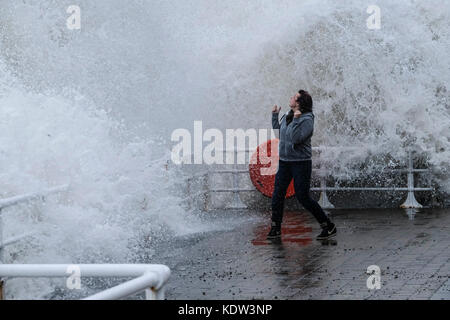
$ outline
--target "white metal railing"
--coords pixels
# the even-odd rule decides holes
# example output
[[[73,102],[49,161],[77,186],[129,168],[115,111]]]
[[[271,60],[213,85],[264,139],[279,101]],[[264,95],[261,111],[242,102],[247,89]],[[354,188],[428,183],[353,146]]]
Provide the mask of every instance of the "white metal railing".
[[[384,169],[383,172],[407,172],[407,186],[403,187],[328,187],[326,184],[326,170],[321,168],[312,168],[313,171],[322,173],[320,177],[320,187],[313,187],[309,189],[312,191],[320,191],[319,203],[322,207],[327,209],[335,207],[329,200],[327,196],[327,191],[407,191],[407,199],[399,206],[402,208],[420,208],[424,207],[415,199],[414,191],[430,191],[435,190],[431,187],[414,187],[414,173],[426,173],[430,171],[429,169],[414,169],[413,164],[412,149],[407,149],[408,156],[407,163],[407,168],[399,169]],[[258,190],[255,188],[242,188],[239,184],[239,174],[248,173],[249,169],[238,169],[236,162],[235,160],[234,168],[225,170],[214,170],[206,172],[206,179],[209,185],[209,175],[216,174],[233,174],[233,186],[230,188],[212,188],[196,194],[205,194],[205,202],[207,198],[206,194],[210,192],[213,193],[234,193],[232,204],[225,209],[248,208],[240,199],[239,193],[244,192],[253,192]],[[358,150],[358,147],[332,147],[320,146],[311,148],[317,151],[331,148],[340,149]],[[225,152],[235,152],[233,153],[243,152],[247,153],[255,150],[248,149],[240,149],[231,151],[223,150],[218,150]],[[204,208],[207,208],[209,204],[205,203]]]
[[[16,236],[3,240],[3,233],[2,209],[23,203],[39,199],[43,200],[47,195],[67,190],[69,185],[64,185],[45,190],[40,192],[16,196],[0,200],[0,300],[4,299],[4,277],[70,277],[69,267],[77,267],[79,271],[78,277],[134,277],[134,279],[113,287],[91,296],[85,299],[97,300],[120,299],[144,291],[147,300],[164,299],[164,286],[170,275],[170,270],[166,265],[146,264],[1,264],[4,262],[3,253],[5,247],[24,238],[36,234],[33,232]]]
[[[148,264],[4,264],[0,266],[0,277],[18,278],[19,277],[43,277],[47,278],[52,277],[59,277],[66,278],[76,276],[79,280],[82,277],[115,277],[119,278],[130,277],[135,277],[133,279],[88,297],[84,300],[111,300],[125,298],[131,295],[145,291],[145,296],[146,300],[163,300],[165,284],[170,276],[170,270],[166,265]],[[73,273],[74,267],[77,267],[77,274]]]
[[[208,202],[206,198],[208,194],[207,190],[209,183],[209,172],[205,171],[204,172],[200,172],[186,178],[186,192],[188,196],[185,200],[187,200],[188,204],[188,206],[190,209],[194,207],[194,200],[198,198],[197,197],[201,196],[204,197],[204,201],[203,210],[207,211],[208,209],[207,204]],[[196,179],[201,179],[203,183],[204,188],[207,188],[194,193],[193,192],[192,187],[193,181],[198,180]]]
[[[23,203],[26,203],[35,200],[44,200],[47,195],[67,190],[69,185],[62,185],[56,187],[50,188],[43,191],[10,197],[11,198],[1,199],[0,202],[0,267],[4,260],[4,251],[5,247],[35,234],[35,232],[31,232],[24,234],[11,237],[5,240],[3,236],[3,209]],[[0,274],[0,300],[2,300],[4,296],[4,280]]]
[[[2,215],[3,213],[3,209],[16,205],[40,199],[40,200],[44,200],[46,196],[56,193],[68,190],[68,185],[60,185],[62,186],[53,187],[40,192],[31,193],[22,195],[15,196],[8,198],[0,200],[0,264],[4,261],[3,255],[5,246],[12,244],[22,239],[30,236],[36,233],[32,232],[21,235],[15,236],[8,239],[3,239],[3,219]]]
[[[62,186],[52,187],[40,192],[31,193],[22,195],[15,196],[8,198],[4,199],[0,199],[0,210],[4,209],[11,206],[30,201],[38,199],[43,199],[47,195],[59,192],[65,191],[68,189],[68,185],[60,185]]]

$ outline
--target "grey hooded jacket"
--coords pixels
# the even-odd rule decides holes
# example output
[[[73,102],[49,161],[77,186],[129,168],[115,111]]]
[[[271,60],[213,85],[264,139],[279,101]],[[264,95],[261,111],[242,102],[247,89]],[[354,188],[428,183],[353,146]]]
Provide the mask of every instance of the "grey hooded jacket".
[[[312,153],[311,144],[311,138],[313,134],[314,126],[314,114],[311,112],[301,113],[300,118],[295,118],[286,126],[286,120],[287,112],[282,118],[281,123],[279,123],[278,117],[279,113],[272,113],[272,125],[273,129],[279,129],[279,156],[282,161],[298,161],[311,160]]]

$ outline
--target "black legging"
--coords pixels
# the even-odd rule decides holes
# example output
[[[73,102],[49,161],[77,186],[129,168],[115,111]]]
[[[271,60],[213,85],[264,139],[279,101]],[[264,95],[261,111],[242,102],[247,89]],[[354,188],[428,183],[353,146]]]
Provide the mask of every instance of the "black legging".
[[[293,177],[294,180],[295,196],[305,209],[312,213],[315,218],[322,226],[326,223],[330,223],[330,221],[325,213],[319,204],[309,196],[312,167],[312,160],[300,161],[285,161],[279,160],[279,164],[275,179],[274,191],[272,197],[272,220],[281,224],[283,216],[284,205],[284,201],[288,187]]]

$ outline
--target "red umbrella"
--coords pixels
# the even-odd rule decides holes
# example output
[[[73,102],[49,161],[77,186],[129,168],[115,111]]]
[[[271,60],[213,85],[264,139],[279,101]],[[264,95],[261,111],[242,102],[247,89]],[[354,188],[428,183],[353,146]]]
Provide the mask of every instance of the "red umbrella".
[[[258,146],[256,150],[253,154],[250,161],[249,168],[250,178],[253,184],[260,192],[266,196],[271,197],[273,193],[275,180],[275,175],[277,171],[279,158],[278,151],[278,147],[279,139],[272,139]],[[293,180],[292,180],[287,190],[286,197],[287,199],[295,195]]]

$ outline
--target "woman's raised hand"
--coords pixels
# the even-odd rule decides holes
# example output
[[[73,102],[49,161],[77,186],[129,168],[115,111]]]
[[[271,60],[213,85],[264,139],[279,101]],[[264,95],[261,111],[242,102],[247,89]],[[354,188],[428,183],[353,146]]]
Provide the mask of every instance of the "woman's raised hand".
[[[281,109],[281,107],[279,107],[276,105],[275,105],[272,110],[272,113],[279,113],[279,112]]]

